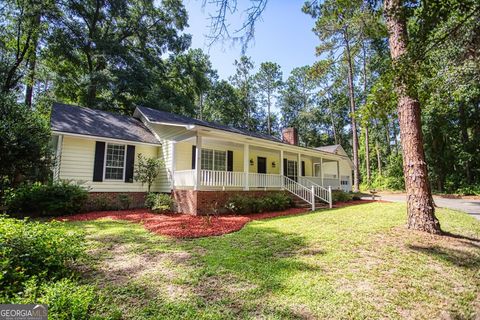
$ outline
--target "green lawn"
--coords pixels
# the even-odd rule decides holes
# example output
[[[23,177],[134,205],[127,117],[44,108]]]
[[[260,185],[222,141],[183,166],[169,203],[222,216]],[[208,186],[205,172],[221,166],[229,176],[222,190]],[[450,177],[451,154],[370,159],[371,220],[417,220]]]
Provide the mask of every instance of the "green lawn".
[[[443,229],[464,237],[440,237],[411,232],[404,229],[405,207],[401,204],[372,203],[368,204],[249,223],[239,232],[218,237],[189,240],[176,240],[155,235],[144,230],[141,225],[109,220],[69,223],[72,227],[86,230],[91,259],[78,267],[85,275],[84,282],[97,284],[102,297],[97,314],[129,319],[200,318],[327,318],[331,319],[414,318],[418,319],[447,318],[470,319],[480,315],[480,241],[471,238],[480,239],[480,224],[467,214],[446,210],[437,210]]]

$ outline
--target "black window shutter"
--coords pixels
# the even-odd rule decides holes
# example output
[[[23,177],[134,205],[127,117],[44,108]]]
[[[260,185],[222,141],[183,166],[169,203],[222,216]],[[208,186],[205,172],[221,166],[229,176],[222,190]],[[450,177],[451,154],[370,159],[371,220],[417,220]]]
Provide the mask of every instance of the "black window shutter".
[[[227,153],[227,171],[233,171],[233,151],[228,150]]]
[[[283,175],[286,176],[287,176],[287,160],[285,157],[283,160],[283,172],[284,170]]]
[[[96,140],[95,148],[94,167],[93,173],[93,177],[92,181],[99,182],[103,181],[103,169],[104,165],[105,149],[105,142],[97,141]]]
[[[194,145],[192,145],[192,169],[195,169],[196,167],[196,146]]]
[[[305,176],[305,161],[301,161],[301,176]]]
[[[126,158],[125,177],[125,182],[129,183],[133,183],[134,168],[135,152],[135,146],[133,145],[128,145],[127,148]]]

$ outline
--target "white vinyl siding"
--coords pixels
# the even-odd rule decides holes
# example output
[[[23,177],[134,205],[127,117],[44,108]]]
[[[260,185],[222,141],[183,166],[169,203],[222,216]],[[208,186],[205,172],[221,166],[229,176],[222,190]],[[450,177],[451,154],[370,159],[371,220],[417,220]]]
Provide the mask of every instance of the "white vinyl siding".
[[[139,182],[128,183],[118,180],[107,180],[100,182],[92,182],[94,165],[95,149],[95,140],[68,136],[64,136],[63,143],[62,153],[59,171],[59,179],[73,181],[86,187],[92,192],[145,192],[147,189],[147,185],[143,185]],[[146,157],[151,157],[158,158],[161,154],[161,147],[142,145],[135,145],[135,143],[127,143],[135,146],[135,166],[138,159],[139,152]],[[152,187],[152,191],[157,192],[167,192],[161,186],[166,184],[161,180],[162,176],[158,176]],[[163,167],[161,170],[165,170]]]

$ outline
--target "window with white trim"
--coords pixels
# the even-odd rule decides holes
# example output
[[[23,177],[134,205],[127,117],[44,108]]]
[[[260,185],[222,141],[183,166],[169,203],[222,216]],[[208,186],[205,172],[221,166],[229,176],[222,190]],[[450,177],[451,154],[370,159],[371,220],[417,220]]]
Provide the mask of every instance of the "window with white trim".
[[[123,180],[124,178],[125,160],[126,156],[125,155],[126,149],[125,145],[116,144],[110,143],[106,143],[105,162],[105,180]]]
[[[227,165],[227,152],[218,150],[206,149],[202,149],[201,160],[201,170],[209,170],[226,171]]]
[[[214,153],[214,170],[221,171],[226,171],[227,154],[226,151],[221,151],[215,150]]]

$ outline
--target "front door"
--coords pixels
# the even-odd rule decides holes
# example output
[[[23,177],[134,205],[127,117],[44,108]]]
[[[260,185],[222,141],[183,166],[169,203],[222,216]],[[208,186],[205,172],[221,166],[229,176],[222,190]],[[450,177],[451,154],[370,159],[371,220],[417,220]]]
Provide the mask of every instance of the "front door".
[[[267,159],[264,157],[257,157],[257,165],[258,163],[257,173],[267,174]]]
[[[298,171],[297,173],[298,169],[297,163],[296,161],[288,160],[287,163],[287,177],[295,181],[297,181]]]

